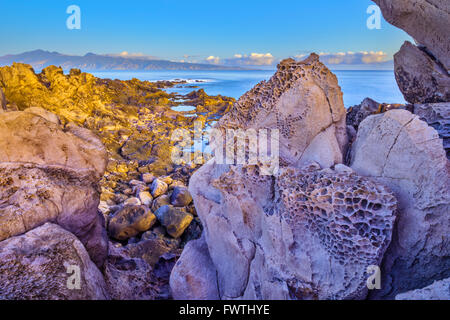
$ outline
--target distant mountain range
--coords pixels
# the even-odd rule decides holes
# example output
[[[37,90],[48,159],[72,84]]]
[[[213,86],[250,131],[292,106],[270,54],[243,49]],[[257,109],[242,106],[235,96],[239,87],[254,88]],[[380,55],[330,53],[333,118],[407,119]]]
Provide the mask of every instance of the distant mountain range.
[[[86,71],[117,70],[133,70],[137,71],[154,70],[247,70],[243,68],[215,65],[175,62],[150,58],[134,57],[136,58],[105,55],[101,55],[90,53],[83,56],[67,55],[56,52],[52,52],[41,50],[36,50],[14,55],[7,55],[0,57],[0,66],[10,65],[14,62],[30,64],[34,69],[39,70],[51,65],[61,66],[65,70],[76,68]]]

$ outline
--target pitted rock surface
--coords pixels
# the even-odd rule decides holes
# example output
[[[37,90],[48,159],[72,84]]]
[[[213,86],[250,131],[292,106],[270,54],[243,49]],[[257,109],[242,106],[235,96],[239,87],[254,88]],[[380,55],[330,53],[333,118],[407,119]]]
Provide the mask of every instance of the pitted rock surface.
[[[279,177],[260,176],[256,166],[245,167],[218,165],[212,160],[195,173],[190,183],[190,189],[200,218],[204,226],[204,234],[213,264],[210,268],[217,270],[217,280],[220,299],[364,299],[367,293],[365,269],[370,265],[379,265],[392,236],[397,201],[388,189],[370,179],[360,177],[343,165],[336,166],[336,170],[326,169],[321,170],[317,163],[300,169],[290,167],[282,168]]]
[[[300,62],[290,59],[283,60],[278,66],[277,72],[270,80],[259,83],[251,90],[242,96],[229,112],[222,117],[215,128],[220,129],[256,129],[275,129],[279,130],[280,160],[282,164],[297,166],[312,160],[316,161],[326,168],[342,161],[347,142],[347,138],[345,121],[346,115],[342,93],[335,75],[328,70],[319,60],[318,55],[313,54],[305,60]]]

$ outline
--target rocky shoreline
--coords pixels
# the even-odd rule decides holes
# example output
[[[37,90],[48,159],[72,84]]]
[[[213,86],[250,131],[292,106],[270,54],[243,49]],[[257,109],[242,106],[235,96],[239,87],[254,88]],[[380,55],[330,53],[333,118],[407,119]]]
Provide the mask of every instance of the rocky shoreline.
[[[337,77],[313,54],[303,61],[288,59],[281,62],[272,78],[257,85],[238,100],[221,96],[209,96],[201,89],[185,95],[168,94],[164,89],[183,83],[100,79],[76,69],[65,75],[61,68],[49,66],[37,74],[29,65],[19,64],[0,68],[0,239],[0,299],[114,299],[118,300],[161,299],[450,299],[450,120],[448,34],[441,34],[448,24],[448,6],[442,1],[411,1],[410,6],[399,0],[374,0],[380,6],[386,19],[411,34],[420,45],[405,43],[395,58],[395,76],[408,105],[383,104],[367,98],[360,105],[345,109]],[[264,163],[224,164],[216,158],[203,159],[194,154],[190,161],[172,163],[173,149],[193,147],[182,140],[171,138],[175,129],[185,129],[192,137],[196,133],[195,122],[212,126],[219,132],[255,130],[279,130],[279,170],[263,176]],[[380,270],[381,286],[373,291],[366,283],[372,268]],[[174,106],[191,105],[196,109],[188,112],[173,111]],[[428,23],[422,29],[413,25],[419,18]],[[210,145],[217,152],[222,146],[216,142]]]

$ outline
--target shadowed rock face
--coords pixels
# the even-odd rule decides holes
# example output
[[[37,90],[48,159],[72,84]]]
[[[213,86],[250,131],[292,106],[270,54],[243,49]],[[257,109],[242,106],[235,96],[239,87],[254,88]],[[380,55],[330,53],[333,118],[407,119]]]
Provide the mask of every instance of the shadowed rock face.
[[[426,51],[415,46],[409,42],[405,42],[398,53],[394,55],[395,65],[395,75],[400,89],[407,101],[411,103],[436,103],[450,101],[450,77],[447,70],[434,60],[429,55]]]
[[[445,69],[450,69],[450,33],[447,31],[450,30],[450,2],[446,0],[372,0],[381,7],[383,15],[388,22],[405,31],[410,35],[421,45],[426,47],[436,59],[442,63]]]
[[[17,300],[101,300],[109,298],[106,288],[106,284],[100,271],[90,259],[82,243],[71,233],[54,224],[48,223],[22,235],[13,237],[0,242],[0,299]],[[69,269],[74,266],[79,269],[79,289],[69,288],[68,283],[76,286],[76,280],[68,279],[75,274],[75,269]]]
[[[103,218],[96,213],[99,202],[98,183],[106,167],[106,152],[100,141],[90,131],[71,125],[61,126],[56,116],[42,109],[32,108],[25,112],[8,112],[0,115],[0,182],[0,241],[15,235],[21,234],[48,222],[53,222],[72,232],[82,241],[96,264],[102,265],[107,253],[107,244]]]
[[[369,117],[361,123],[356,140],[353,144],[351,167],[360,175],[372,177],[392,189],[399,203],[399,209],[396,233],[390,246],[386,252],[382,267],[382,289],[374,291],[370,296],[374,298],[394,298],[396,294],[418,288],[422,288],[437,280],[450,276],[450,240],[449,235],[450,215],[450,164],[437,131],[406,110],[392,110],[382,114]]]
[[[217,285],[217,272],[210,257],[208,248],[203,236],[202,238],[189,242],[184,249],[181,257],[175,266],[170,277],[170,286],[172,289],[173,298],[177,300],[219,300],[219,291]]]
[[[421,289],[414,290],[400,294],[396,296],[396,300],[450,300],[450,278],[449,278],[438,281],[436,281],[431,285]]]
[[[277,71],[271,79],[260,83],[241,97],[228,113],[221,118],[216,128],[221,129],[256,129],[278,129],[280,134],[279,138],[280,146],[280,160],[282,164],[297,166],[313,160],[326,167],[342,162],[342,155],[346,147],[347,141],[345,122],[346,113],[340,88],[336,76],[327,69],[319,60],[317,55],[313,54],[301,63],[289,58],[279,63]]]
[[[414,114],[418,115],[421,119],[426,122],[437,131],[440,137],[443,141],[444,149],[446,150],[447,158],[450,159],[450,101],[445,103],[427,104],[418,104],[414,105]]]

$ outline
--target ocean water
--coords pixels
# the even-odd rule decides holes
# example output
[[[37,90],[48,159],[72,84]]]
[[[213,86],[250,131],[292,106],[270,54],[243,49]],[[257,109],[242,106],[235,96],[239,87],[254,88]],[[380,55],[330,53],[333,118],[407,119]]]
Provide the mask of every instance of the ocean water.
[[[253,70],[249,71],[157,71],[139,72],[115,71],[91,72],[97,77],[114,79],[127,80],[134,78],[151,81],[164,80],[188,80],[187,84],[165,90],[171,92],[177,92],[181,94],[185,94],[198,89],[191,86],[197,86],[204,89],[207,94],[212,95],[220,95],[233,97],[237,99],[243,94],[259,82],[263,80],[268,80],[276,70]],[[393,71],[377,70],[378,71],[360,70],[332,70],[337,75],[339,83],[344,94],[344,103],[347,108],[351,106],[359,104],[364,98],[369,97],[381,103],[406,103],[396,83]]]

